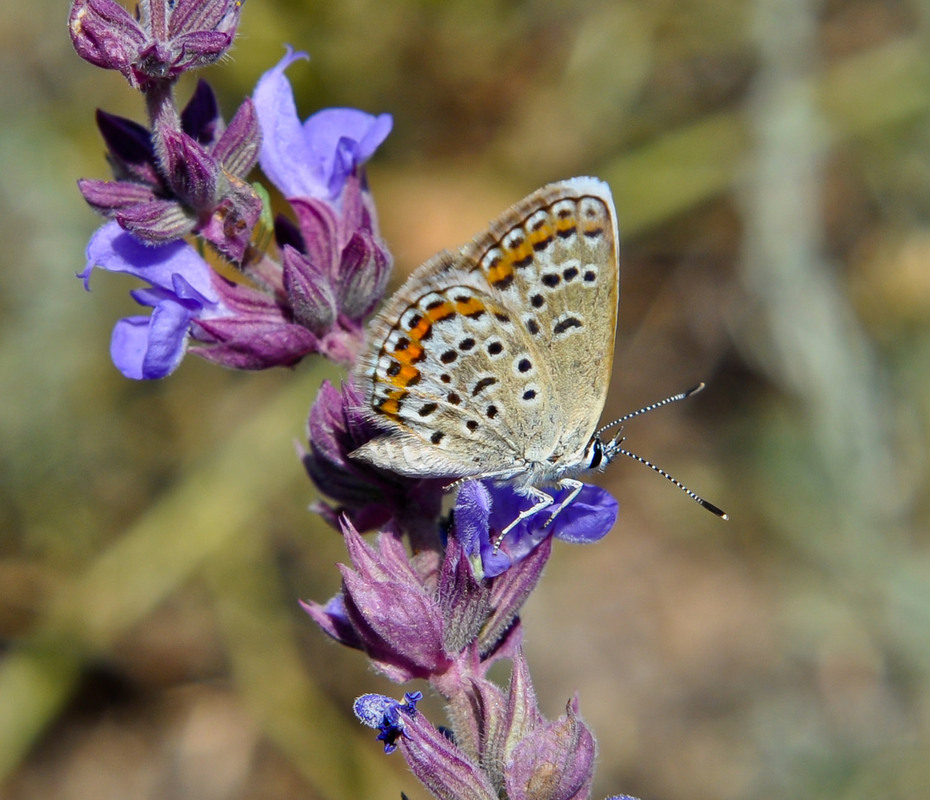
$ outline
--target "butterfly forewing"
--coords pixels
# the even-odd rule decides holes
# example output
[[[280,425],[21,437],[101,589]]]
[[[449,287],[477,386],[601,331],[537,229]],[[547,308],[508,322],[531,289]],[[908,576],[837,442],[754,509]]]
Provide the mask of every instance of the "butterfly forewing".
[[[547,186],[520,202],[471,245],[487,282],[502,296],[502,303],[517,316],[526,342],[539,350],[540,381],[526,381],[514,393],[509,408],[520,409],[542,395],[545,414],[541,424],[525,431],[525,455],[530,459],[566,458],[584,448],[597,426],[606,397],[612,365],[619,289],[618,241],[615,214],[608,186],[598,180],[581,178]]]

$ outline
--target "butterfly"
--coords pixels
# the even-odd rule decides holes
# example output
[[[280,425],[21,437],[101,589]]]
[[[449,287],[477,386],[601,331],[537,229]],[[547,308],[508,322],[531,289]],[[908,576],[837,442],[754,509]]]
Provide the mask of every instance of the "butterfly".
[[[581,492],[580,473],[605,466],[617,454],[631,455],[659,472],[663,471],[623,449],[619,436],[605,444],[600,433],[640,411],[598,430],[611,375],[620,289],[619,238],[616,212],[609,186],[596,178],[579,177],[543,186],[510,208],[458,251],[442,251],[418,268],[382,308],[370,325],[368,348],[354,373],[370,416],[384,432],[354,451],[351,456],[410,477],[451,477],[455,486],[468,478],[510,483],[535,502],[502,531],[501,538],[518,522],[553,504],[553,498],[539,487],[555,485],[570,490],[550,517],[550,521]],[[688,396],[686,392],[652,407]]]

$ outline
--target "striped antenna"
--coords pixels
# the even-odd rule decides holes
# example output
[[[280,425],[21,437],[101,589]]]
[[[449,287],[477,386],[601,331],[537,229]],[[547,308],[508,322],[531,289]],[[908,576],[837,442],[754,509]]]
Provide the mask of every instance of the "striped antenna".
[[[660,401],[653,403],[638,410],[627,414],[620,418],[604,426],[597,431],[596,435],[599,436],[604,432],[633,418],[673,403],[681,401],[688,398],[701,391],[705,388],[705,383],[702,382],[689,389],[666,398]]]
[[[718,507],[701,497],[664,470],[646,459],[619,446],[623,440],[615,444],[613,443],[605,447],[605,457],[608,463],[616,455],[623,455],[631,458],[656,472],[681,490],[702,507],[724,520],[729,520],[728,514]]]
[[[625,437],[621,437],[622,430],[613,440],[603,446],[603,466],[611,462],[616,455],[624,455],[646,466],[665,478],[701,506],[722,519],[729,520],[728,514],[720,508],[701,497],[664,470],[646,459],[622,447]],[[603,432],[642,414],[688,398],[702,390],[706,385],[702,382],[691,388],[630,413],[599,429],[596,435],[598,439]]]

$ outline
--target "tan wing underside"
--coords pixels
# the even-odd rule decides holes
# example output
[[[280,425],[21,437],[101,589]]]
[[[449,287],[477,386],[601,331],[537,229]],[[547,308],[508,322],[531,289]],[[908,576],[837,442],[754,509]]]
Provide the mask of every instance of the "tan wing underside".
[[[565,459],[583,449],[597,425],[606,395],[613,353],[619,285],[616,218],[607,185],[593,179],[576,179],[542,188],[511,208],[458,254],[442,252],[421,266],[389,301],[371,324],[368,352],[355,373],[373,419],[388,432],[359,450],[354,455],[407,475],[478,475],[497,473],[530,462]]]

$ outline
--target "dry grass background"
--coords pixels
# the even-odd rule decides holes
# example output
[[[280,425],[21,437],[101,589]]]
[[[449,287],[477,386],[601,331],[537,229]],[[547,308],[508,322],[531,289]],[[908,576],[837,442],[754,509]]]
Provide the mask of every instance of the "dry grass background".
[[[575,690],[601,744],[595,798],[622,791],[663,800],[918,798],[930,785],[930,560],[927,445],[930,404],[930,6],[922,0],[727,0],[323,1],[250,0],[230,61],[208,72],[228,115],[290,41],[314,58],[289,70],[304,114],[329,104],[392,112],[396,129],[369,171],[384,230],[397,262],[395,281],[435,250],[464,241],[510,203],[547,181],[579,174],[599,174],[613,186],[624,244],[621,322],[607,418],[706,379],[705,394],[628,426],[629,444],[731,512],[729,524],[713,519],[647,470],[618,462],[603,479],[622,503],[617,529],[597,547],[560,547],[526,611],[526,643],[544,710],[554,717]],[[120,78],[80,63],[67,40],[65,2],[39,0],[0,8],[0,236],[4,246],[0,301],[0,796],[13,800],[297,798],[424,798],[426,792],[351,719],[350,700],[363,691],[401,691],[368,671],[361,655],[331,646],[298,610],[296,597],[326,598],[335,592],[342,542],[305,508],[315,498],[292,451],[321,378],[339,373],[314,362],[288,373],[232,374],[191,359],[167,381],[135,385],[107,362],[109,329],[130,307],[127,281],[99,274],[88,297],[74,278],[95,219],[75,192],[75,178],[106,174],[93,108],[140,118],[141,105]]]

